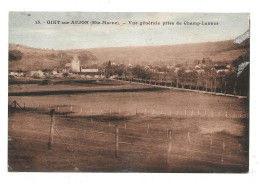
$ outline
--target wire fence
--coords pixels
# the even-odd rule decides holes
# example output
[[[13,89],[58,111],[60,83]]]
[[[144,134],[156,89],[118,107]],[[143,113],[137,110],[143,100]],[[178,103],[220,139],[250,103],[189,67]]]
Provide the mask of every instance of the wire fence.
[[[68,152],[74,152],[77,150],[97,150],[114,152],[114,158],[121,157],[121,153],[127,153],[142,154],[152,156],[161,156],[167,158],[167,162],[171,164],[173,158],[183,159],[208,163],[234,166],[238,165],[248,167],[248,151],[242,149],[241,144],[237,141],[221,139],[215,137],[211,134],[207,135],[198,135],[195,133],[189,131],[185,133],[174,135],[174,129],[170,128],[164,129],[158,125],[151,123],[147,123],[147,126],[131,124],[126,121],[122,123],[112,123],[109,121],[105,123],[97,123],[91,120],[86,123],[82,126],[78,125],[72,126],[74,125],[62,125],[59,122],[55,124],[55,116],[60,122],[70,117],[59,116],[59,110],[56,115],[52,114],[50,115],[51,123],[50,125],[45,124],[40,126],[42,131],[31,129],[19,129],[12,127],[9,130],[9,141],[16,140],[27,140],[37,143],[37,142],[48,143],[48,149],[53,149],[57,145],[63,145]],[[183,128],[183,126],[178,127]]]
[[[56,114],[60,114],[70,116],[98,116],[121,115],[128,115],[132,116],[134,115],[157,116],[172,117],[207,118],[231,118],[235,119],[240,118],[249,118],[248,112],[240,110],[232,109],[227,110],[217,109],[210,110],[208,109],[201,109],[196,107],[192,108],[189,107],[185,108],[180,108],[171,110],[167,110],[147,108],[136,108],[133,110],[129,109],[123,110],[119,108],[118,110],[113,109],[109,109],[97,108],[99,109],[90,108],[78,107],[71,105],[43,105],[35,103],[23,103],[23,105],[15,101],[9,103],[9,107],[22,110],[32,110],[39,111],[47,113],[52,109],[54,109]]]

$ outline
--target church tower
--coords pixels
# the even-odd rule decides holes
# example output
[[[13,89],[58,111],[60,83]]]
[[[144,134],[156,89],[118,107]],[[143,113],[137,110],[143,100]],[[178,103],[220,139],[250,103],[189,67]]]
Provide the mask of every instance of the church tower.
[[[71,62],[71,66],[72,72],[80,72],[80,62],[79,58],[75,55]]]

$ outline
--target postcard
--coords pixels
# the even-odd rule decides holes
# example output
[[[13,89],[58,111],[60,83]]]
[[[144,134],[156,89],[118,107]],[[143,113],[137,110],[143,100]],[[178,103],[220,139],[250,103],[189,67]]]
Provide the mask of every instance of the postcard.
[[[163,173],[247,173],[249,169],[249,127],[250,21],[250,15],[246,13],[200,13],[120,12],[14,12],[9,12],[8,87],[8,172],[130,172]]]

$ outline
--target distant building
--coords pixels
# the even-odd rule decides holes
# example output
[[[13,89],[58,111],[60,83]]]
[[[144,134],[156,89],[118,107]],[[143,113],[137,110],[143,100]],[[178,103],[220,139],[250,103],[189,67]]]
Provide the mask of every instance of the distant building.
[[[143,68],[146,70],[150,70],[151,69],[148,65]]]
[[[52,75],[58,75],[58,73],[56,69],[53,70],[49,73]]]
[[[74,72],[80,72],[80,62],[79,58],[75,55],[71,62],[71,71]]]
[[[175,65],[169,65],[168,64],[167,69],[174,69],[175,67]]]
[[[82,73],[97,73],[100,71],[98,69],[94,69],[82,67],[80,69],[81,74]]]
[[[40,70],[36,71],[30,71],[30,76],[35,77],[39,77],[40,78],[44,77],[44,72],[43,72]]]
[[[21,71],[12,71],[8,74],[15,77],[23,77],[24,75],[25,74]]]
[[[229,72],[229,68],[225,65],[217,65],[215,66],[211,69],[217,73],[217,74],[221,73],[225,73]]]
[[[186,69],[185,71],[184,69],[184,73],[192,73],[194,71],[190,69]]]

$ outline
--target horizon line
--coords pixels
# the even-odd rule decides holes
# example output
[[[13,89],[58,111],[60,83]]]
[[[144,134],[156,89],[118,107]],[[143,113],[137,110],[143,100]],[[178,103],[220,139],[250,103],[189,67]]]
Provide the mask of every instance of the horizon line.
[[[233,39],[222,40],[212,41],[195,42],[183,43],[172,44],[160,45],[144,45],[128,46],[111,46],[97,47],[81,48],[73,48],[61,49],[47,48],[43,48],[35,47],[31,46],[18,43],[8,43],[9,45],[11,44],[23,46],[36,49],[47,50],[63,51],[68,50],[78,50],[95,49],[112,48],[118,48],[135,47],[151,47],[166,46],[183,45],[193,44],[208,43],[218,42],[231,41],[237,39],[235,38]]]

